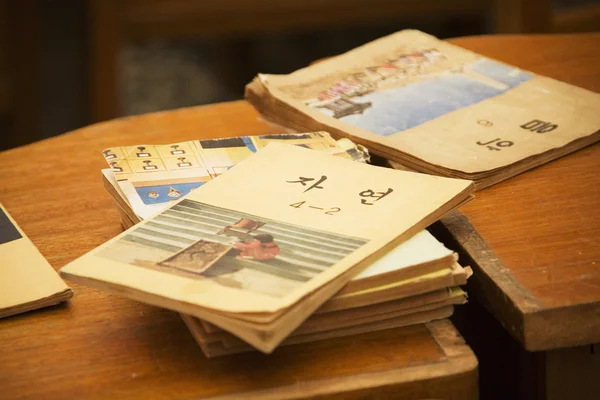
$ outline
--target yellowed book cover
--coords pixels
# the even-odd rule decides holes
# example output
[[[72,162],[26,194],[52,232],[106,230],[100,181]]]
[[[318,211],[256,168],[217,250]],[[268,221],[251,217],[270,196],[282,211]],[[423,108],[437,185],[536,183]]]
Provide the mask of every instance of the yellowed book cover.
[[[0,318],[9,316],[45,307],[59,303],[72,297],[72,291],[58,275],[52,267],[12,218],[0,203]]]
[[[274,142],[238,164],[216,179],[208,182],[154,217],[143,221],[112,240],[62,268],[60,273],[68,279],[202,318],[229,331],[263,351],[269,352],[314,311],[366,266],[452,209],[469,200],[473,185],[470,181],[437,177],[371,166],[307,149]]]
[[[296,129],[322,129],[364,145],[373,153],[418,171],[473,180],[482,188],[600,140],[600,94],[529,72],[477,54],[416,30],[403,30],[287,75],[260,74],[246,89],[246,97],[261,113],[280,124]]]
[[[326,132],[307,132],[309,133],[277,134],[198,140],[160,145],[148,144],[112,147],[104,150],[103,155],[117,183],[118,189],[132,209],[133,213],[143,219],[150,217],[195,189],[218,176],[271,142],[280,142],[308,148],[336,156],[366,162],[369,158],[369,154],[364,148],[360,148],[347,139],[336,141]]]
[[[423,230],[396,247],[355,276],[343,289],[338,292],[332,300],[343,295],[383,286],[411,278],[424,275],[444,269],[452,270],[453,266],[458,258],[457,254],[447,248],[441,243],[427,230]],[[138,217],[132,214],[131,209],[123,196],[111,171],[102,169],[104,184],[113,197],[119,210],[123,227],[127,230],[142,220]],[[459,268],[456,272],[458,277],[463,277]]]

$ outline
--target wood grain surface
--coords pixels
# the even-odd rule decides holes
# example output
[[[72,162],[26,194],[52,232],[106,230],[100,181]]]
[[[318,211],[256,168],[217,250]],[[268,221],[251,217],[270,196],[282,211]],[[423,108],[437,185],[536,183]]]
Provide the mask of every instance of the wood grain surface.
[[[75,297],[67,304],[0,320],[0,398],[41,399],[149,398],[153,399],[224,398],[362,398],[366,396],[420,398],[476,399],[477,395],[477,359],[448,320],[428,324],[281,348],[270,356],[253,353],[207,360],[177,313],[157,308],[71,283]],[[27,146],[0,153],[0,200],[56,270],[121,232],[119,213],[102,184],[100,169],[107,167],[100,152],[110,146],[149,143],[171,143],[184,140],[274,133],[282,130],[260,122],[255,111],[245,101],[145,115],[102,123]]]
[[[447,321],[280,349],[271,356],[249,354],[212,360],[205,359],[177,314],[73,284],[75,295],[70,304],[0,320],[0,387],[7,398],[189,398],[250,395],[261,398],[314,397],[329,395],[340,398],[401,395],[412,398],[474,398],[476,394],[476,360]],[[106,167],[100,151],[112,146],[270,133],[281,131],[260,121],[255,111],[244,101],[151,114],[106,122],[0,154],[0,200],[56,269],[120,233],[119,214],[101,183],[100,169]],[[504,268],[498,272],[510,279],[521,293],[536,299],[539,306],[563,311],[549,316],[548,322],[572,341],[577,326],[567,330],[562,317],[581,304],[597,310],[598,276],[598,179],[595,173],[599,161],[597,145],[478,193],[476,200],[461,210]],[[598,91],[599,34],[578,36],[484,37],[456,39],[455,43],[512,64]],[[517,317],[510,323],[522,323],[527,309],[501,285],[495,285],[492,299],[503,297]]]
[[[476,200],[460,209],[469,222],[453,217],[447,220],[448,227],[459,239],[475,263],[475,275],[470,284],[471,291],[528,350],[545,350],[600,342],[600,176],[597,172],[600,166],[600,145],[594,145],[477,193]],[[521,37],[467,38],[451,41],[469,49],[517,66],[597,92],[600,92],[600,34],[582,34]],[[468,222],[474,231],[469,230]]]

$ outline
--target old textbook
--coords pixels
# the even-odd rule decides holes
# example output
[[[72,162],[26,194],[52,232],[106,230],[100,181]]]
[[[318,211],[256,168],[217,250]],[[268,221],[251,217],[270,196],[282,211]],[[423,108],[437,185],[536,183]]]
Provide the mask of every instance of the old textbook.
[[[349,283],[322,306],[319,310],[335,310],[365,305],[414,295],[447,287],[466,283],[466,279],[471,272],[469,268],[466,272],[457,262],[457,254],[448,249],[426,230],[423,230],[391,250],[383,256],[368,266],[360,273],[351,279]],[[142,220],[141,219],[131,220],[129,212],[121,208],[124,202],[122,198],[115,199],[117,208],[121,215],[121,224],[127,230]],[[109,170],[103,170],[104,183],[113,190],[116,184]]]
[[[60,273],[66,278],[203,319],[229,332],[263,352],[270,352],[316,310],[366,266],[455,207],[469,200],[473,186],[470,181],[437,177],[371,166],[307,149],[279,143],[272,143],[213,180],[206,183],[152,218],[143,221],[112,240],[62,268]]]
[[[160,145],[148,144],[108,148],[103,151],[103,156],[109,165],[117,183],[115,188],[131,208],[130,216],[134,219],[138,217],[142,219],[148,218],[164,208],[170,202],[176,200],[213,179],[271,142],[283,142],[324,152],[331,155],[367,162],[369,155],[366,149],[358,147],[347,139],[334,140],[327,132],[310,132],[295,134],[278,134],[199,140]]]
[[[428,322],[432,320],[448,317],[454,305],[466,302],[466,295],[456,286],[465,284],[470,272],[456,263],[456,255],[433,237],[427,230],[423,230],[390,251],[353,278],[346,286],[314,312],[312,316],[296,329],[283,344],[345,336],[403,325]],[[112,154],[129,154],[126,165],[120,160],[121,168],[116,171],[109,169],[102,170],[104,185],[113,198],[120,213],[123,227],[128,229],[143,219],[133,211],[131,203],[136,204],[145,196],[152,199],[154,208],[160,205],[166,206],[175,199],[163,194],[175,192],[184,194],[175,175],[182,169],[191,169],[206,158],[206,152],[219,154],[219,165],[227,169],[253,153],[247,147],[261,141],[280,141],[317,150],[325,150],[329,154],[352,159],[359,162],[366,162],[369,156],[346,139],[332,143],[330,136],[323,132],[205,140],[198,146],[193,142],[162,145],[140,145],[107,149],[103,153],[110,167],[115,167],[115,158]],[[206,356],[211,357],[253,350],[248,344],[239,345],[240,339],[232,339],[232,335],[207,322],[182,314],[184,320]],[[170,172],[130,168],[140,156],[139,150],[142,146],[145,151],[140,157],[152,156],[157,149],[159,154],[164,153],[164,149],[178,151],[177,156],[186,155],[185,145],[199,149],[199,157],[190,158],[187,167],[165,162],[170,167]],[[189,175],[194,181],[196,175],[203,182],[202,168],[196,168],[198,172]],[[163,195],[150,197],[148,187]],[[222,336],[228,339],[223,343],[215,343],[215,339]],[[134,186],[136,191],[128,190],[130,200],[124,191]],[[121,173],[123,169],[129,169],[129,173]],[[228,347],[220,350],[220,345]],[[341,153],[335,147],[346,152]],[[227,346],[233,341],[235,345]]]
[[[366,162],[369,158],[367,153],[346,139],[335,141],[325,132],[265,135],[203,140],[161,145],[138,145],[108,148],[102,152],[110,168],[102,171],[104,185],[115,201],[122,216],[122,226],[129,228],[145,218],[141,216],[154,214],[207,181],[216,177],[270,142],[277,141],[304,147],[360,162]],[[391,251],[352,280],[338,295],[353,293],[439,270],[452,268],[457,256],[441,244],[428,231],[423,231]]]
[[[470,267],[464,268],[456,262],[457,255],[448,249],[426,230],[423,230],[391,250],[383,256],[366,267],[362,272],[355,276],[339,291],[330,299],[323,304],[315,313],[337,311],[357,307],[361,307],[419,295],[442,292],[443,298],[447,288],[466,284],[466,280],[472,273]],[[117,200],[117,207],[121,214],[121,222],[124,228],[129,229],[141,220],[132,221]],[[109,182],[115,182],[110,177],[109,171],[103,169],[105,184],[113,186]],[[436,302],[440,300],[436,295],[431,301]]]
[[[72,297],[72,291],[58,275],[36,247],[15,222],[0,203],[0,318],[9,316],[53,305],[67,300]]]
[[[270,142],[277,141],[304,147],[365,163],[369,158],[367,153],[346,139],[335,141],[325,132],[265,135],[202,140],[160,145],[136,145],[124,147],[112,147],[102,152],[110,168],[102,171],[105,187],[114,199],[121,214],[123,227],[129,228],[143,219],[141,215],[152,214],[211,179],[216,177]],[[450,270],[457,256],[441,244],[428,231],[422,231],[387,254],[352,280],[338,295],[348,294],[400,281],[443,269]]]
[[[452,312],[451,305],[465,303],[466,296],[456,296],[457,286],[464,284],[471,272],[456,263],[456,255],[433,237],[426,229],[389,251],[356,276],[340,291],[315,311],[315,315],[328,313],[326,318],[312,316],[292,333],[293,341],[336,337],[388,328],[400,324],[422,323],[445,317]],[[180,176],[184,171],[187,175],[187,184],[194,182],[198,186],[206,180],[206,170],[215,171],[215,164],[223,172],[270,142],[277,141],[309,148],[361,162],[369,161],[368,153],[345,138],[334,142],[326,132],[298,133],[205,140],[163,145],[137,145],[125,147],[115,147],[105,150],[103,154],[110,168],[102,171],[104,185],[115,201],[124,228],[128,229],[142,220],[140,205],[148,203],[153,207],[164,207],[185,193]],[[226,351],[215,349],[215,344],[205,345],[204,330],[211,334],[225,335],[224,331],[213,325],[186,315],[182,315],[193,335],[206,355],[210,357],[250,350],[250,346],[236,346]],[[172,157],[187,157],[185,164],[168,162]],[[145,168],[139,165],[139,159],[163,168]],[[374,314],[370,321],[353,317],[360,315]],[[300,336],[308,330],[317,328],[317,332]],[[132,208],[136,204],[137,214]]]
[[[432,174],[474,180],[477,188],[486,187],[598,141],[600,137],[600,95],[596,93],[507,65],[437,39],[419,31],[405,30],[372,42],[341,55],[286,75],[259,74],[246,88],[246,98],[265,116],[281,125],[301,131],[325,130],[337,137],[346,137],[367,147],[372,153],[390,160],[393,166]]]

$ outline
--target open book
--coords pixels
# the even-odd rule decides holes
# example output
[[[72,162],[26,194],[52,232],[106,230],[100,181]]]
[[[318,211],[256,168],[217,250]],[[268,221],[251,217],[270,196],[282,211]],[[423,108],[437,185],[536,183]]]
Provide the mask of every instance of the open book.
[[[286,75],[259,74],[246,88],[246,99],[266,117],[284,126],[301,131],[325,130],[337,137],[346,137],[367,147],[370,152],[390,160],[393,166],[432,174],[474,180],[478,189],[488,186],[596,142],[600,139],[600,95],[596,93],[513,67],[439,40],[434,37],[415,30],[406,30],[377,40],[338,56]]]
[[[228,331],[263,352],[270,352],[315,311],[368,265],[451,210],[470,199],[473,186],[471,181],[444,178],[372,166],[310,150],[278,143],[272,143],[213,180],[206,183],[152,218],[143,221],[117,237],[61,269],[61,274],[66,278],[200,318]],[[312,256],[315,252],[322,255],[319,260]]]

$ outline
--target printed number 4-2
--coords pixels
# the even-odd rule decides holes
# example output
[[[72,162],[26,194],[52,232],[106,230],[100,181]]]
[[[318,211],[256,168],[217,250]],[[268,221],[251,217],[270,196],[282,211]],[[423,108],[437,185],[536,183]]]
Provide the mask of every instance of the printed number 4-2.
[[[338,207],[333,207],[326,211],[325,210],[325,214],[329,215],[333,215],[333,214],[338,212],[342,209]],[[299,208],[307,202],[305,201],[302,201],[294,203],[288,205],[295,208]],[[320,209],[318,210],[323,210],[323,208],[319,207],[309,206],[309,208]]]

